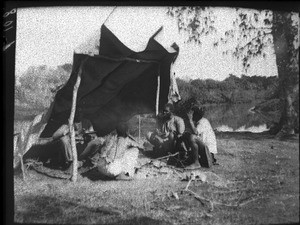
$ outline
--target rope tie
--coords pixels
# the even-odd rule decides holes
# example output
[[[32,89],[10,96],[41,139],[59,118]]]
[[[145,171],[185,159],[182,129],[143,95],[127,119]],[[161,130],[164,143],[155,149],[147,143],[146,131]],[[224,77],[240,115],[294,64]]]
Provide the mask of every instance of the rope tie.
[[[114,11],[117,7],[116,5],[113,10],[111,12],[106,19],[103,24],[105,24],[105,23]]]

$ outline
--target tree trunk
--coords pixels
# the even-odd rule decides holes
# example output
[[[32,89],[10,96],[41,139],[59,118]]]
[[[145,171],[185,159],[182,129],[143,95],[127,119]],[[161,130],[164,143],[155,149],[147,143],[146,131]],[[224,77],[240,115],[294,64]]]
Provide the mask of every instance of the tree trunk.
[[[295,59],[297,56],[297,52],[299,49],[295,50],[293,42],[294,42],[295,32],[292,26],[291,13],[281,12],[273,12],[273,31],[274,46],[276,58],[276,62],[278,70],[280,94],[283,107],[284,105],[279,124],[279,133],[284,134],[295,134],[295,122],[297,119],[298,114],[294,108],[293,104],[294,100],[295,91],[299,90],[299,68]]]

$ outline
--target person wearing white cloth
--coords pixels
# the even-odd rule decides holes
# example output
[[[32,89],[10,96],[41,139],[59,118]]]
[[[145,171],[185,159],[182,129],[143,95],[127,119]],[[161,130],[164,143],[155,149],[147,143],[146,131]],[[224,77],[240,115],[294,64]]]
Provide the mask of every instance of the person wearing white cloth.
[[[187,115],[191,126],[191,134],[189,139],[192,152],[192,164],[185,168],[188,169],[196,169],[201,166],[206,167],[211,167],[212,164],[216,164],[216,160],[214,156],[217,152],[217,146],[216,137],[212,127],[210,123],[207,119],[203,117],[204,115],[204,109],[194,106],[191,110]],[[199,158],[200,155],[200,160]]]
[[[108,135],[105,137],[99,137],[90,142],[86,149],[83,151],[79,157],[79,160],[84,160],[90,158],[92,163],[97,168],[97,172],[100,174],[113,179],[122,180],[131,180],[134,174],[139,152],[143,147],[131,137],[128,133],[128,126],[124,123],[120,123],[116,130],[118,135]]]

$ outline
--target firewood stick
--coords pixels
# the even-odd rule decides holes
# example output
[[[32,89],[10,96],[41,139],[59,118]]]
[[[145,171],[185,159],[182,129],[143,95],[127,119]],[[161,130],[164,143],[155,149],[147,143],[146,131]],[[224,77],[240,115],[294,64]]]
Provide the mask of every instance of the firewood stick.
[[[184,190],[187,191],[188,191],[188,187],[189,187],[192,180],[193,179],[189,179],[188,183]]]
[[[178,153],[167,155],[169,156],[166,156],[154,159],[153,162],[155,160],[159,160],[171,157],[178,155],[180,153],[176,152]]]

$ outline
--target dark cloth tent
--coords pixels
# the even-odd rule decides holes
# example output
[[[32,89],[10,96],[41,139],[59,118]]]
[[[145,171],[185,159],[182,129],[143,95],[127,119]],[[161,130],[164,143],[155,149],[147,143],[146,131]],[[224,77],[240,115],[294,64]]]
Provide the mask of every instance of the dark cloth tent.
[[[160,110],[168,101],[168,97],[170,82],[170,68],[171,64],[176,58],[178,54],[178,47],[175,52],[170,53],[152,37],[149,39],[146,49],[140,52],[134,52],[127,47],[104,25],[102,25],[101,32],[99,54],[93,56],[82,54],[74,54],[72,72],[68,81],[57,93],[51,107],[50,116],[47,123],[40,137],[43,138],[49,137],[63,124],[67,124],[71,109],[72,101],[73,88],[77,78],[79,68],[83,60],[82,69],[81,82],[78,91],[75,121],[83,117],[89,119],[98,135],[102,136],[107,134],[114,130],[119,122],[124,122],[128,120],[133,116],[137,114],[150,113],[155,112],[157,87],[158,81],[157,77],[160,76],[159,105]]]

